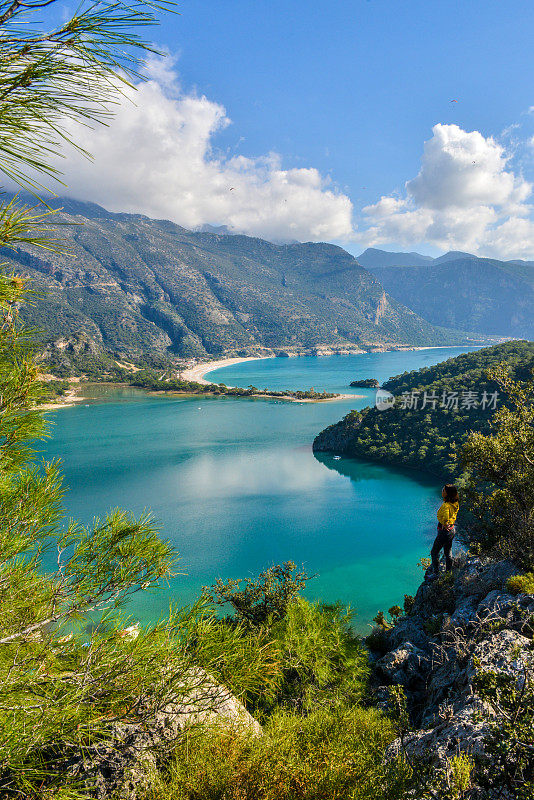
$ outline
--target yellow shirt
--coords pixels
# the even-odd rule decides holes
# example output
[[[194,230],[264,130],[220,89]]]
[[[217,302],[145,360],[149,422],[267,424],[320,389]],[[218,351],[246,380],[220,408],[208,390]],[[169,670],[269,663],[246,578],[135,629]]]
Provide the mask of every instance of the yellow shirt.
[[[459,504],[457,501],[453,503],[446,501],[444,501],[437,513],[437,518],[443,527],[448,527],[454,525],[459,509]]]

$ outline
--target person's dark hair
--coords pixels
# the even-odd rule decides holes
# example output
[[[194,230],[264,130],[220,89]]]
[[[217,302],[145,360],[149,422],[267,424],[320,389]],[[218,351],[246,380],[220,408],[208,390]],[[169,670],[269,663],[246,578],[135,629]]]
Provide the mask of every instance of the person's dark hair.
[[[452,484],[446,484],[444,487],[446,494],[446,498],[447,502],[455,503],[453,502],[459,502],[459,498],[458,491],[456,486]]]

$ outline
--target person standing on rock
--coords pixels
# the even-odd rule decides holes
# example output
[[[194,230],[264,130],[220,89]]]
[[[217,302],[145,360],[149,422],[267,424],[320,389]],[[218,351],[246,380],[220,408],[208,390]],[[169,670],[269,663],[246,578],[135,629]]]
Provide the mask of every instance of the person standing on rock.
[[[445,557],[447,572],[452,570],[452,543],[456,532],[455,527],[455,523],[459,508],[459,498],[457,487],[452,484],[446,484],[442,490],[442,497],[444,501],[438,510],[437,515],[438,522],[437,531],[437,535],[431,551],[432,565],[427,574],[428,577],[436,577],[439,573],[439,559],[440,551],[443,549]]]

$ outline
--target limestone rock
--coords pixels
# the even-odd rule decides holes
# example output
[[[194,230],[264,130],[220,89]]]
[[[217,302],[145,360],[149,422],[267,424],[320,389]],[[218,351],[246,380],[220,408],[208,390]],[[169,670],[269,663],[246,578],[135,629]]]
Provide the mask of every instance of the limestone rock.
[[[503,629],[473,647],[472,654],[466,669],[466,676],[470,682],[478,671],[492,671],[508,675],[520,680],[525,666],[534,662],[534,655],[529,648],[530,640],[526,637],[514,631]]]
[[[485,704],[477,694],[476,675],[480,672],[492,672],[513,677],[520,688],[525,674],[534,667],[534,653],[532,646],[534,626],[528,618],[534,611],[534,595],[511,595],[506,588],[506,580],[519,570],[509,561],[494,562],[469,557],[455,570],[454,579],[443,577],[420,586],[411,609],[385,636],[390,649],[375,662],[374,671],[379,686],[376,692],[384,708],[388,709],[386,682],[403,685],[414,730],[394,742],[387,751],[388,760],[404,753],[411,763],[422,762],[437,770],[436,776],[446,775],[450,759],[460,753],[465,753],[484,763],[486,738],[493,723],[498,723],[498,711]],[[491,798],[491,794],[478,794],[475,786],[473,797]]]
[[[170,700],[166,706],[136,722],[120,722],[112,724],[108,739],[71,756],[68,767],[71,774],[81,779],[91,796],[104,800],[114,792],[125,800],[137,800],[148,788],[158,766],[163,763],[184,730],[197,725],[217,725],[234,730],[236,735],[260,736],[262,732],[261,726],[247,711],[241,702],[226,688],[217,684],[200,669],[195,669],[184,680],[184,691],[180,692],[178,686],[176,697]]]
[[[424,675],[428,669],[429,661],[425,653],[410,642],[406,642],[404,645],[389,653],[377,661],[375,666],[379,673],[391,683],[407,686],[413,685],[422,680]]]
[[[483,597],[496,588],[503,590],[509,577],[517,573],[517,568],[511,561],[505,560],[497,562],[485,561],[478,558],[467,559],[466,565],[458,572],[455,582],[456,590],[464,596],[473,595]]]

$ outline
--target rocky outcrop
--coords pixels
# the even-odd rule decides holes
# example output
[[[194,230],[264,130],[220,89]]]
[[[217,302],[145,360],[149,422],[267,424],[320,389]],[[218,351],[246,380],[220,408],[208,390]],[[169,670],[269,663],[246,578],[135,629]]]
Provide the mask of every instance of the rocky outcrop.
[[[521,683],[526,670],[534,669],[533,632],[530,616],[534,611],[534,595],[511,595],[506,588],[506,580],[518,571],[510,561],[493,562],[467,557],[451,575],[444,575],[433,581],[425,581],[420,587],[409,610],[391,629],[376,632],[369,642],[381,650],[375,653],[374,672],[375,692],[380,705],[387,706],[391,686],[401,686],[405,692],[412,728],[390,746],[387,755],[390,759],[403,753],[409,761],[430,765],[435,770],[446,770],[451,757],[463,752],[484,763],[485,745],[491,724],[495,722],[497,712],[478,697],[476,676],[486,672],[509,676]]]
[[[106,741],[90,746],[83,751],[70,754],[65,769],[82,784],[89,796],[101,799],[116,796],[125,800],[137,800],[148,788],[156,772],[179,742],[181,733],[194,726],[205,725],[216,725],[233,729],[237,735],[261,736],[262,732],[261,726],[247,711],[241,702],[226,688],[213,682],[202,670],[196,669],[184,679],[182,686],[177,686],[177,695],[162,708],[150,713],[141,705],[139,712],[140,721],[117,722],[112,724]]]

